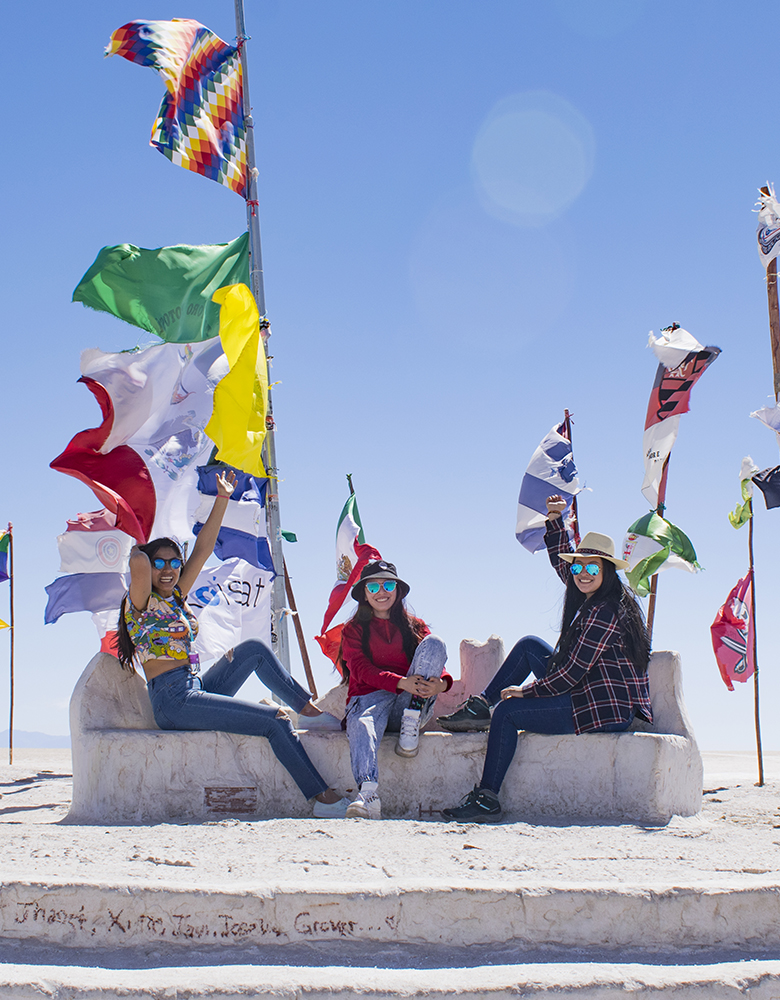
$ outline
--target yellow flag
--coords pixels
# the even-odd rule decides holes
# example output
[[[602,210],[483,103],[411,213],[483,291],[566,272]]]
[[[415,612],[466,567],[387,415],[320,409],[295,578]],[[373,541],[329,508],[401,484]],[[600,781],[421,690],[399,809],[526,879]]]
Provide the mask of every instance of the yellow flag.
[[[219,460],[252,475],[266,477],[261,452],[265,437],[268,390],[265,350],[260,332],[258,310],[249,288],[244,283],[219,288],[211,298],[221,306],[219,336],[231,370],[215,388],[212,417],[204,430],[217,447]]]
[[[0,629],[6,628],[10,628],[9,624],[1,620],[0,621]]]

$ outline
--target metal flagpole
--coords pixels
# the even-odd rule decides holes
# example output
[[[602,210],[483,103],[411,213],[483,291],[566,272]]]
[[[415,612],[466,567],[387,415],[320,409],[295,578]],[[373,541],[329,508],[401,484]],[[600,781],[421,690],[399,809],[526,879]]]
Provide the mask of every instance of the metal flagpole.
[[[9,639],[10,645],[10,707],[9,730],[9,764],[13,764],[13,741],[14,719],[14,684],[15,680],[14,669],[14,642],[15,638],[14,617],[14,580],[13,557],[13,538],[12,523],[8,522],[9,544],[9,561],[8,566],[10,589],[10,612],[9,617],[10,635]]]
[[[758,765],[758,786],[764,786],[763,759],[760,727],[759,704],[759,669],[757,653],[756,608],[755,578],[753,544],[753,504],[752,497],[749,501],[750,507],[749,534],[749,568],[751,579],[752,598],[751,603],[751,615],[753,630],[754,685],[754,714],[756,738]]]
[[[270,367],[271,358],[267,350],[270,327],[266,315],[259,216],[256,162],[254,140],[254,124],[251,112],[246,46],[248,39],[245,28],[243,0],[235,0],[235,11],[237,38],[242,70],[244,119],[246,131],[247,177],[247,221],[250,245],[250,273],[251,289],[257,303],[268,364],[268,406],[263,457],[269,481],[266,497],[266,510],[267,528],[272,558],[276,573],[272,586],[271,605],[271,633],[273,649],[285,668],[290,672],[290,657],[285,609],[285,579],[278,492],[278,472],[276,458]]]

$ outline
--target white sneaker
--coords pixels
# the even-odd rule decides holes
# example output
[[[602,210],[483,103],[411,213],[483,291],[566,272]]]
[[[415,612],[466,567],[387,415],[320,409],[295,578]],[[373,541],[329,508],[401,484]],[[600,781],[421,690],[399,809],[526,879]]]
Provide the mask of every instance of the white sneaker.
[[[345,818],[349,801],[345,796],[334,803],[325,803],[317,799],[314,800],[313,813],[313,818]]]
[[[377,791],[377,782],[363,782],[356,799],[349,804],[346,811],[346,818],[362,818],[376,820],[381,820],[381,803]]]
[[[403,757],[415,757],[418,752],[419,732],[421,716],[420,710],[405,709],[403,713],[398,741],[395,750],[396,754]]]

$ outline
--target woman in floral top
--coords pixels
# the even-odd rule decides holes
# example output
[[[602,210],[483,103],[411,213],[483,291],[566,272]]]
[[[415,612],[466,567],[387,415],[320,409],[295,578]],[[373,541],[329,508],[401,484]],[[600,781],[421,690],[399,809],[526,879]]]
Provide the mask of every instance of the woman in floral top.
[[[155,718],[160,729],[218,731],[265,737],[306,798],[314,800],[314,817],[344,817],[348,803],[327,785],[307,755],[283,709],[241,700],[234,696],[253,671],[274,694],[300,714],[310,717],[321,713],[311,704],[311,697],[283,667],[271,650],[259,640],[246,640],[226,653],[200,677],[198,656],[193,647],[198,623],[186,603],[187,595],[213,549],[236,479],[234,471],[217,475],[218,492],[211,511],[186,562],[174,540],[161,537],[141,546],[133,546],[130,557],[130,588],[122,603],[118,625],[118,656],[123,668],[134,671],[134,660],[142,664]]]

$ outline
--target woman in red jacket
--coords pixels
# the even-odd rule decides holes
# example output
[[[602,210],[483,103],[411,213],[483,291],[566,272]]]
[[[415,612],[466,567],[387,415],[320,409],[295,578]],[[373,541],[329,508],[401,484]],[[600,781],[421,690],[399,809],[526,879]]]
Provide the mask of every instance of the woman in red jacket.
[[[348,685],[346,725],[349,740],[352,770],[360,792],[347,809],[347,817],[381,819],[381,806],[378,791],[377,750],[385,730],[400,733],[395,753],[405,757],[415,757],[418,751],[419,728],[431,717],[436,695],[451,688],[452,678],[444,670],[447,657],[444,641],[432,635],[426,623],[407,612],[403,601],[411,588],[398,577],[394,564],[382,560],[367,563],[351,594],[360,606],[343,631],[341,652],[345,681]]]

